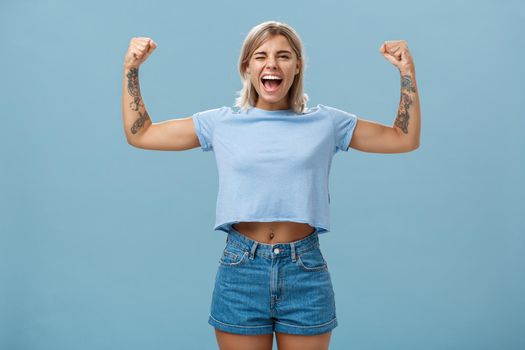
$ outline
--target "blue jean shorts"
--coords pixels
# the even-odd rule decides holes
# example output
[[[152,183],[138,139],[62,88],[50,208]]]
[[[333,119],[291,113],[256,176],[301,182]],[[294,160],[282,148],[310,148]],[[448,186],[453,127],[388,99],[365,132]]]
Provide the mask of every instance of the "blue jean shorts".
[[[218,329],[227,332],[246,335],[269,334],[276,332],[304,335],[313,335],[328,332],[337,326],[335,303],[335,296],[327,264],[321,252],[317,230],[301,240],[287,243],[266,244],[253,240],[232,228],[227,236],[226,245],[220,258],[218,270],[216,275],[208,323]]]

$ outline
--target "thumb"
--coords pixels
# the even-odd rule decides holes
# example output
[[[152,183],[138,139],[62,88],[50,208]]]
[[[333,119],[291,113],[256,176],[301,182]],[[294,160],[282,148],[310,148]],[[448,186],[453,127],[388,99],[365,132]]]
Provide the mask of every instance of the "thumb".
[[[152,40],[150,40],[149,45],[152,50],[154,50],[157,46],[157,44]]]
[[[146,54],[144,55],[144,59],[147,59],[152,53],[156,48],[157,47],[156,43],[152,40],[150,39],[148,43],[148,46]]]

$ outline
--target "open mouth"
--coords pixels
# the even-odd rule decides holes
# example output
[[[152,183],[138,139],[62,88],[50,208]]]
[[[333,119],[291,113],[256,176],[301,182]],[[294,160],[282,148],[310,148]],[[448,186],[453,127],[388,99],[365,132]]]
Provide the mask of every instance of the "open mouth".
[[[280,85],[281,85],[283,79],[279,78],[262,78],[261,80],[265,90],[269,92],[272,92],[278,90]]]

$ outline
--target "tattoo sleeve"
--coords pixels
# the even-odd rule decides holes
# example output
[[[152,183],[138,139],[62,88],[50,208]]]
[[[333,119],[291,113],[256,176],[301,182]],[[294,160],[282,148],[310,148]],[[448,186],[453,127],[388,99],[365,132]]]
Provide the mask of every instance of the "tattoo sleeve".
[[[129,95],[131,96],[132,100],[129,104],[129,108],[133,111],[138,112],[138,117],[133,124],[130,130],[132,134],[136,134],[145,124],[147,120],[151,120],[145,108],[140,92],[138,77],[138,68],[131,68],[127,74],[127,90]]]
[[[400,103],[399,107],[398,114],[395,121],[395,125],[401,129],[403,133],[408,134],[408,125],[410,117],[409,110],[410,106],[414,103],[412,97],[416,93],[416,89],[411,76],[407,74],[401,76],[401,94]]]

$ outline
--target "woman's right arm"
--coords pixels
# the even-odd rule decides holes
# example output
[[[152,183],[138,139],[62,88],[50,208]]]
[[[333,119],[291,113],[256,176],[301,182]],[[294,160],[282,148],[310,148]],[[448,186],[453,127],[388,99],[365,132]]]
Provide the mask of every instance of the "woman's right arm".
[[[152,123],[146,109],[141,95],[139,81],[139,67],[149,56],[157,46],[155,42],[148,38],[133,38],[130,43],[124,62],[124,73],[122,103],[122,107],[123,123],[127,140],[130,145],[139,148],[157,150],[185,150],[195,148],[201,145],[195,132],[193,121],[191,117],[174,119],[158,123]]]

